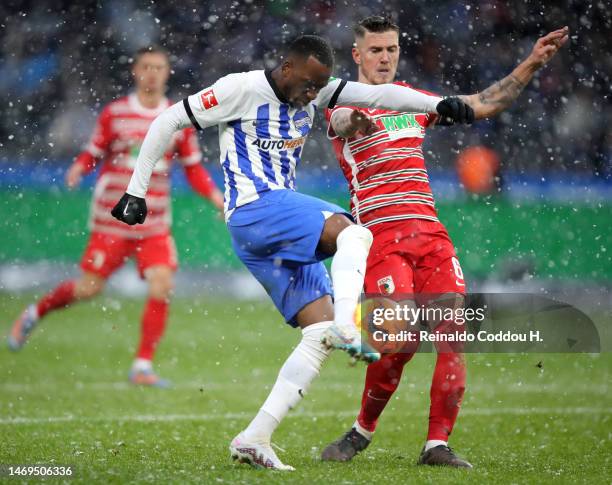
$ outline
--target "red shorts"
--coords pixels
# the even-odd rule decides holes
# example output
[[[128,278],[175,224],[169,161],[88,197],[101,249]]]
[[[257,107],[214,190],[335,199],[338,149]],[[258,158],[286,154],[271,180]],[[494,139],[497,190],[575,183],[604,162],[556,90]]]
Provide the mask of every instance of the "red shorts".
[[[364,288],[366,293],[389,295],[435,294],[456,293],[465,294],[466,288],[462,271],[454,247],[446,230],[441,223],[419,219],[410,219],[401,221],[378,224],[372,228],[374,239],[368,259]]]
[[[92,273],[106,279],[132,256],[135,258],[140,276],[144,278],[146,269],[155,266],[167,266],[176,271],[177,265],[177,254],[173,237],[168,233],[140,239],[132,239],[119,237],[93,231],[81,261],[81,267],[84,271]]]

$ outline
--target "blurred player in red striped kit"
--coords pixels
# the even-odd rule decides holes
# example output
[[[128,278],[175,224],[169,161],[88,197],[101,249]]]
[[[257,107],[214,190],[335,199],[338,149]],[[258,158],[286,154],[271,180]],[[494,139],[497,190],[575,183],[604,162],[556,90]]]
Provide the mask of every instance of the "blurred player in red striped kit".
[[[84,175],[92,171],[99,162],[102,166],[94,190],[89,222],[91,236],[81,260],[82,274],[76,279],[63,282],[39,301],[27,307],[14,324],[8,342],[11,349],[18,350],[23,346],[35,326],[51,311],[65,308],[78,301],[93,297],[104,289],[107,279],[131,257],[135,258],[140,276],[148,282],[148,296],[142,317],[140,342],[134,363],[128,376],[132,384],[165,387],[169,384],[153,371],[152,360],[157,346],[165,330],[177,261],[175,245],[170,229],[170,169],[175,155],[183,166],[187,180],[194,191],[211,202],[219,210],[223,210],[223,196],[200,163],[202,156],[193,127],[177,133],[170,148],[157,164],[151,180],[148,217],[143,225],[127,226],[110,216],[110,210],[128,185],[141,144],[153,120],[172,103],[165,97],[170,69],[168,53],[161,47],[151,46],[139,50],[134,57],[132,72],[136,88],[134,92],[107,105],[101,113],[90,141],[65,175],[68,188],[76,188]]]
[[[422,151],[422,144],[426,129],[436,124],[451,124],[437,115],[400,113],[374,109],[359,109],[348,107],[337,107],[326,113],[329,124],[328,135],[332,140],[337,157],[349,184],[352,213],[358,223],[370,229],[375,238],[368,258],[364,289],[366,294],[376,294],[401,300],[401,294],[418,301],[419,295],[437,295],[441,306],[463,307],[466,287],[461,268],[452,243],[445,228],[438,219]],[[466,370],[463,355],[460,351],[439,348],[430,393],[431,401],[427,439],[419,459],[419,464],[472,468],[471,464],[457,456],[448,446],[448,439],[456,420],[465,390]],[[348,461],[368,446],[372,439],[379,417],[398,386],[404,366],[415,354],[412,350],[388,354],[368,366],[360,413],[351,429],[322,452],[322,459],[332,461]],[[383,17],[367,17],[354,27],[355,43],[353,58],[358,67],[359,82],[376,85],[394,82],[400,53],[398,26]],[[568,28],[563,28],[548,34],[537,41],[530,55],[510,75],[478,94],[459,97],[473,109],[475,119],[490,117],[507,108],[518,96],[533,76],[568,40]],[[431,330],[438,331],[437,322],[429,322]]]

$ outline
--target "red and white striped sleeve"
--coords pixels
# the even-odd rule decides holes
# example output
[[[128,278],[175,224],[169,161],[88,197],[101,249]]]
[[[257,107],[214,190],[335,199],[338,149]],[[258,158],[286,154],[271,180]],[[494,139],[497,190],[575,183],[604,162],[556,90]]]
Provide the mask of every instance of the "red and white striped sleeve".
[[[106,155],[113,138],[111,127],[111,122],[112,114],[108,105],[102,111],[97,120],[92,134],[87,144],[83,150],[75,160],[75,163],[81,164],[87,173],[91,171],[95,168],[96,163]]]

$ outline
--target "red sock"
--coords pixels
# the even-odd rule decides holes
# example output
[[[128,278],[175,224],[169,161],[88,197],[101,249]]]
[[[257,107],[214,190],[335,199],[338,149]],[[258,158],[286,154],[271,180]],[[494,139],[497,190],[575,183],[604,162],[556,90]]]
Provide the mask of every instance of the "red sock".
[[[75,281],[65,281],[43,297],[37,305],[37,310],[39,318],[43,317],[50,311],[68,306],[75,301],[74,291],[75,285]]]
[[[414,353],[395,353],[383,355],[379,361],[368,365],[360,412],[357,419],[360,426],[369,431],[374,432],[379,417],[398,386],[400,381],[404,365],[413,358]]]
[[[156,348],[164,332],[167,320],[169,304],[167,300],[158,300],[150,298],[146,304],[142,320],[141,333],[141,339],[137,355],[138,358],[152,360]]]
[[[466,369],[463,353],[438,353],[430,394],[431,401],[428,433],[427,440],[437,440],[448,441],[457,417],[464,393],[466,380]]]

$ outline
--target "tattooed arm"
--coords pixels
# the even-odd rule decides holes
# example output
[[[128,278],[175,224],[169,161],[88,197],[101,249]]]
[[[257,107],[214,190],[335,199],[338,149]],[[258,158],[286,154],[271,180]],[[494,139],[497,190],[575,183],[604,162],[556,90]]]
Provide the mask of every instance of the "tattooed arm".
[[[459,96],[462,100],[473,108],[475,115],[475,119],[487,118],[495,115],[508,108],[519,95],[532,78],[537,70],[546,64],[568,40],[569,28],[565,27],[548,34],[537,41],[529,57],[515,68],[511,74],[491,86],[480,93],[469,95]]]

